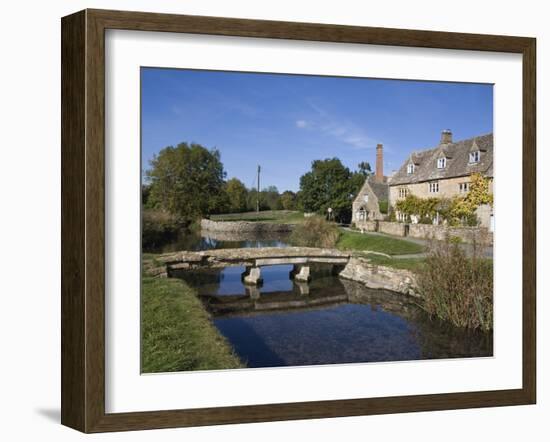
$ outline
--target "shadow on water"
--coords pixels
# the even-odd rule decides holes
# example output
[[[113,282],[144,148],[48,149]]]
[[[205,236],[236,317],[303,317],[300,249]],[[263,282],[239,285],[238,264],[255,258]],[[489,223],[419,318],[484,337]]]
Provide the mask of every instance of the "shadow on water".
[[[493,356],[492,334],[462,330],[429,317],[415,302],[414,298],[386,291],[368,289],[363,284],[338,278],[333,267],[319,264],[311,266],[312,278],[311,283],[298,283],[289,279],[290,265],[278,265],[262,267],[263,286],[257,287],[245,286],[241,280],[244,267],[229,267],[222,270],[181,271],[172,275],[183,279],[197,290],[200,298],[212,316],[214,324],[232,345],[243,362],[249,367],[269,367],[345,363],[395,361]],[[188,233],[183,241],[166,246],[163,250],[201,250],[219,248],[286,246],[287,234],[258,235],[206,234],[202,236]]]

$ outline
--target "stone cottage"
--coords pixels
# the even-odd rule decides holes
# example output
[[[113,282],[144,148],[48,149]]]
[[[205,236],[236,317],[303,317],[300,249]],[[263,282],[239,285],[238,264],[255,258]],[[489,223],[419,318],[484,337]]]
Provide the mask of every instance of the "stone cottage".
[[[353,222],[357,228],[367,228],[368,221],[380,220],[384,219],[388,209],[389,187],[387,180],[383,173],[383,145],[378,143],[377,147],[376,170],[374,176],[370,176],[366,178],[365,182],[357,195],[352,206]]]
[[[410,194],[423,198],[435,197],[440,198],[451,198],[456,195],[465,195],[469,190],[470,178],[473,173],[478,173],[490,179],[489,191],[493,192],[493,134],[482,135],[456,142],[452,141],[452,134],[450,130],[444,130],[441,135],[441,139],[439,145],[433,148],[412,153],[392,177],[389,183],[389,205],[394,208],[396,202]],[[492,230],[493,216],[492,209],[488,206],[480,206],[477,211],[478,220],[482,226]],[[399,221],[403,215],[396,212]]]

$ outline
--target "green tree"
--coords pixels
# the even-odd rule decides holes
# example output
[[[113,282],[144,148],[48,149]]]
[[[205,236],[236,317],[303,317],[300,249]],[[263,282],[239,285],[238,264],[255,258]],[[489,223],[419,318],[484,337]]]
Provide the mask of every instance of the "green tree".
[[[150,193],[150,185],[146,184],[142,184],[142,194],[141,192],[142,198],[142,206],[147,207]]]
[[[372,170],[369,162],[367,162],[363,161],[358,164],[358,172],[364,176],[369,176],[372,174]]]
[[[247,210],[248,202],[248,191],[246,187],[238,178],[233,178],[227,181],[225,188],[229,201],[229,210],[232,212],[243,212]]]
[[[150,162],[150,169],[145,173],[150,183],[149,205],[172,214],[183,220],[192,220],[208,214],[226,211],[229,205],[227,195],[224,191],[224,182],[225,174],[219,151],[215,149],[210,150],[198,144],[179,143],[176,147],[169,146],[161,150]]]
[[[296,210],[297,206],[297,196],[294,192],[290,191],[287,190],[282,193],[280,197],[281,204],[283,209],[286,210]]]
[[[300,179],[300,198],[305,211],[310,212],[315,212],[326,216],[328,208],[332,208],[334,219],[341,222],[349,221],[351,217],[351,208],[353,200],[364,180],[364,176],[360,179],[346,167],[345,167],[337,157],[332,159],[316,160],[312,162],[311,171],[303,175]]]
[[[278,190],[276,186],[268,186],[261,191],[261,200],[269,210],[282,210],[282,205],[280,199],[280,195]]]

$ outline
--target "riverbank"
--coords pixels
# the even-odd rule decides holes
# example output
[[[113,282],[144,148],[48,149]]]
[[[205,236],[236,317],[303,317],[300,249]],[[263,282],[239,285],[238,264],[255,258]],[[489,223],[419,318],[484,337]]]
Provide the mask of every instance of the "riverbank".
[[[200,224],[201,231],[206,234],[210,232],[215,233],[223,233],[246,234],[255,233],[260,234],[280,232],[291,232],[295,226],[295,224],[283,223],[248,221],[215,221],[207,219],[201,219]]]
[[[184,281],[178,279],[153,277],[146,269],[155,265],[144,266],[142,281],[142,313],[141,317],[142,333],[142,372],[149,373],[240,368],[244,366],[226,339],[221,335],[213,324],[209,313],[205,310],[194,289],[190,288]],[[145,258],[144,263],[151,260],[151,258]]]
[[[354,256],[350,258],[343,270],[339,273],[339,277],[350,280],[362,283],[366,287],[370,289],[380,289],[415,297],[420,297],[417,287],[415,273],[410,270],[384,266],[378,264],[367,257]]]

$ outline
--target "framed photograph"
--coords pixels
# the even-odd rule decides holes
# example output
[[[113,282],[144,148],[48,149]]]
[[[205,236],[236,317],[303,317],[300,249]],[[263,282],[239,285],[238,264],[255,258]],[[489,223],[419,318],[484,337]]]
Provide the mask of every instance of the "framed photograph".
[[[535,297],[536,293],[536,173],[535,38],[98,10],[87,10],[62,18],[62,423],[83,433],[530,404],[536,401]]]

